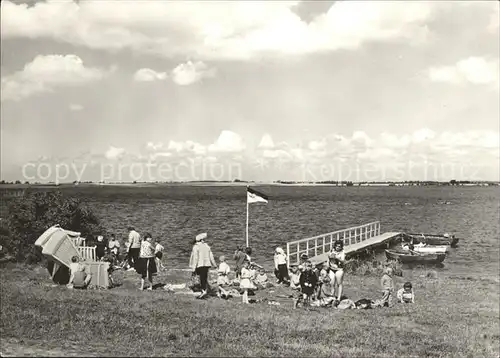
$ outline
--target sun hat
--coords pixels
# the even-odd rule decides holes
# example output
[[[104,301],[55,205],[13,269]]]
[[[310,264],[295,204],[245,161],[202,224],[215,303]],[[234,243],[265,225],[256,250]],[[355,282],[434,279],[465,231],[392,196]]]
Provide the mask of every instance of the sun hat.
[[[198,234],[196,237],[196,242],[199,242],[207,238],[208,234],[207,236],[207,233],[200,233],[202,234]]]

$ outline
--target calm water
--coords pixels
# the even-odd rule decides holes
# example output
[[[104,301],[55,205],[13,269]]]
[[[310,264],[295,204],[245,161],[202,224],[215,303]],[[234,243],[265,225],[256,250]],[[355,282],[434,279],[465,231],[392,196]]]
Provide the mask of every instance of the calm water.
[[[270,265],[275,247],[290,241],[333,231],[377,220],[381,221],[381,231],[405,231],[435,233],[450,232],[461,238],[460,246],[449,254],[441,271],[456,274],[478,274],[498,281],[499,266],[500,208],[500,190],[494,187],[307,187],[262,186],[258,188],[270,197],[269,204],[251,204],[249,226],[250,245],[254,250],[254,257],[259,262]],[[141,233],[148,231],[163,241],[166,248],[165,255],[169,266],[187,267],[191,248],[190,242],[198,232],[208,232],[210,236],[209,242],[215,255],[232,255],[236,246],[245,243],[246,201],[246,187],[222,186],[157,186],[153,187],[108,187],[71,189],[96,210],[106,226],[120,237],[128,235],[125,228],[132,224]]]

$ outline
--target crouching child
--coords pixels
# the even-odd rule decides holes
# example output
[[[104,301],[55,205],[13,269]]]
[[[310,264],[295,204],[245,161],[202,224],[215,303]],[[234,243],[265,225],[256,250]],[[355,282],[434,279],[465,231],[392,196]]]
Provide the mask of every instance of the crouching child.
[[[414,303],[414,293],[411,282],[406,282],[401,289],[397,291],[397,298],[400,303]]]

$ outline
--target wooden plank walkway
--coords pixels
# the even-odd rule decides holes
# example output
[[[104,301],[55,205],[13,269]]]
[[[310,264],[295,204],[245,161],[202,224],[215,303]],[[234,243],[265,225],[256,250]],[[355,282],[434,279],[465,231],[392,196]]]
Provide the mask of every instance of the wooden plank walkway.
[[[385,244],[389,243],[401,234],[398,232],[387,232],[382,234],[375,236],[360,242],[351,244],[345,247],[344,249],[347,257],[356,253]],[[328,261],[328,253],[324,253],[310,258],[310,260],[314,266]]]

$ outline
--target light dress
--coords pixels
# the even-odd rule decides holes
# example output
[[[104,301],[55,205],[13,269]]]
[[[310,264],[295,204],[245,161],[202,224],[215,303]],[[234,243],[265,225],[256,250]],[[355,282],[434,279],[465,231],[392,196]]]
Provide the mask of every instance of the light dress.
[[[253,284],[251,280],[252,276],[251,271],[246,268],[242,268],[241,273],[241,275],[240,288],[245,289],[255,289],[255,285]]]

